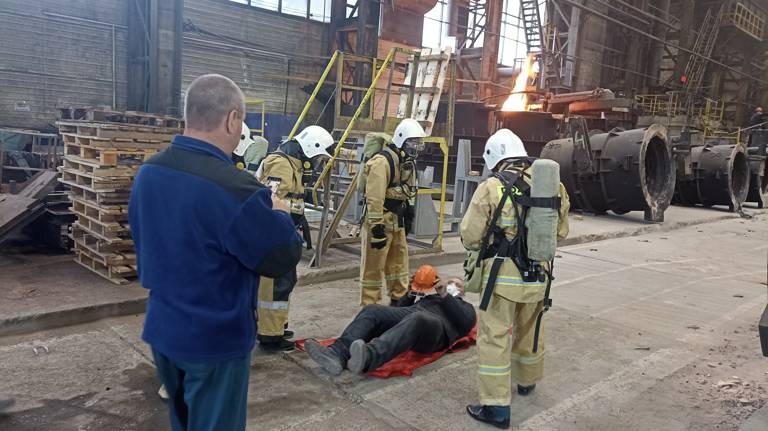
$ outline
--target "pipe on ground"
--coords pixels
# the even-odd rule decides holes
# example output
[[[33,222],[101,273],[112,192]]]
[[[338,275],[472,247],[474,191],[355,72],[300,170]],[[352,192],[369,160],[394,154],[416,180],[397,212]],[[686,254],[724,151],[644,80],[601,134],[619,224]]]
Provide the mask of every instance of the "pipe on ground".
[[[746,202],[756,202],[759,208],[768,207],[768,163],[765,158],[757,159],[752,159],[750,156],[749,166],[750,164],[750,178]]]
[[[590,162],[575,146],[572,138],[551,141],[542,149],[541,157],[553,160],[560,164],[561,179],[571,197],[572,207],[595,213],[603,213],[609,210],[617,214],[624,214],[631,211],[644,211],[645,221],[663,222],[663,214],[670,204],[674,193],[675,183],[675,173],[672,155],[665,127],[655,124],[643,129],[623,130],[615,129],[607,133],[596,134],[589,137],[591,149]]]
[[[759,208],[768,207],[768,130],[764,129],[756,129],[751,131],[747,148],[747,152],[750,168],[750,183],[746,201],[750,202],[756,202]]]
[[[702,146],[692,147],[691,152],[692,169],[693,175],[678,182],[677,195],[677,200],[684,205],[695,205],[699,204],[704,206],[723,205],[728,206],[731,211],[740,210],[743,203],[747,197],[750,177],[750,169],[748,160],[744,147],[740,145],[730,144],[707,144]]]

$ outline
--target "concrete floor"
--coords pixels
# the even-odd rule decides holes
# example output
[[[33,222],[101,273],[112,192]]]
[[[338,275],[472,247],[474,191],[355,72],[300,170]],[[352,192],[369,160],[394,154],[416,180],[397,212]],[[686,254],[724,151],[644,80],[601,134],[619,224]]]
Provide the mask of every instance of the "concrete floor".
[[[514,430],[736,430],[765,418],[765,408],[755,414],[768,400],[768,360],[760,355],[756,324],[766,301],[766,256],[768,252],[768,215],[760,215],[751,220],[731,219],[673,230],[562,247],[555,267],[557,280],[553,288],[554,307],[545,317],[547,346],[546,377],[531,397],[512,399]],[[106,319],[88,324],[0,338],[0,390],[18,398],[15,406],[0,418],[1,430],[167,430],[165,408],[156,395],[158,384],[146,345],[139,340],[142,315]],[[445,357],[417,371],[413,377],[382,380],[345,375],[333,379],[314,365],[303,352],[254,357],[250,388],[248,428],[255,430],[393,430],[397,429],[442,430],[486,429],[465,417],[464,405],[476,401],[475,348]],[[299,338],[336,336],[357,311],[357,283],[352,279],[298,287],[292,305],[292,326]],[[460,264],[438,267],[443,275],[460,274]],[[468,296],[476,304],[477,294]]]

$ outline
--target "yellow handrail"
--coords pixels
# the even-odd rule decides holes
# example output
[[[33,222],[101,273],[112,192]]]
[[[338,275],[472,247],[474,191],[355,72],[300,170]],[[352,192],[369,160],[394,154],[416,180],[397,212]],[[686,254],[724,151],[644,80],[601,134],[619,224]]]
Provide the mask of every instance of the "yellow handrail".
[[[294,126],[288,136],[289,140],[293,138],[299,127],[303,121],[318,93],[320,89],[324,83],[331,69],[337,58],[339,51],[335,51],[330,60],[309,98],[298,118]]]
[[[373,79],[371,84],[357,109],[353,115],[337,145],[331,158],[326,163],[322,172],[316,181],[312,191],[314,201],[318,203],[317,194],[317,190],[318,186],[323,184],[323,180],[329,173],[333,166],[335,161],[339,154],[342,147],[352,130],[356,121],[364,109],[378,81],[383,74],[383,72],[388,66],[392,60],[398,48],[391,48],[387,56]],[[325,72],[321,80],[326,76]]]

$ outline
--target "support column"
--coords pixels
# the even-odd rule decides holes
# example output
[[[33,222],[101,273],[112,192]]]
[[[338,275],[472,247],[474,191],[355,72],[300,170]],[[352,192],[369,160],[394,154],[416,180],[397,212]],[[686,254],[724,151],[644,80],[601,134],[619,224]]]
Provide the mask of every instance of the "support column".
[[[127,0],[126,4],[128,16],[128,109],[160,114],[181,115],[181,80],[183,17],[183,0]]]
[[[503,0],[486,0],[486,22],[484,31],[483,48],[483,52],[481,66],[481,76],[480,80],[485,82],[481,86],[480,96],[484,99],[491,97],[494,93],[493,86],[485,83],[486,82],[496,82],[497,78],[498,62],[498,56],[503,6]]]

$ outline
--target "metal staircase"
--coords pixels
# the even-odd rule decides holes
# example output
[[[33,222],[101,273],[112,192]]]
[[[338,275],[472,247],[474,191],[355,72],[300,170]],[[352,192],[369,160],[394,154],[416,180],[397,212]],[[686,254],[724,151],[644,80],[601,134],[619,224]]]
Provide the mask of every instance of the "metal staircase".
[[[539,12],[538,0],[521,0],[520,5],[521,19],[524,29],[528,53],[535,52],[541,52],[542,48],[542,39],[540,11]]]
[[[713,53],[723,16],[724,10],[724,5],[721,5],[717,12],[714,14],[712,8],[708,9],[700,30],[692,50],[696,54],[690,56],[689,61],[687,62],[684,74],[687,78],[684,87],[685,91],[690,94],[695,93],[700,89],[703,82],[703,77],[706,70],[708,59]]]
[[[435,50],[429,49],[415,50],[392,48],[385,59],[371,58],[337,51],[332,57],[289,136],[295,134],[332,69],[336,68],[334,123],[333,132],[339,139],[332,157],[328,160],[311,191],[319,205],[309,205],[319,219],[310,222],[318,225],[315,253],[310,263],[314,267],[322,266],[329,247],[334,246],[350,251],[348,246],[359,242],[357,222],[363,214],[356,189],[361,151],[365,135],[373,130],[391,133],[402,118],[413,118],[419,121],[429,136],[425,141],[439,144],[444,156],[441,189],[433,189],[426,185],[418,193],[428,198],[427,206],[434,212],[431,194],[441,194],[441,215],[445,205],[445,179],[447,175],[447,139],[440,136],[453,128],[452,120],[444,127],[435,123],[451,58],[451,49]],[[365,63],[375,72],[370,82],[363,86],[345,82],[346,70],[350,62]],[[349,116],[342,107],[343,95],[355,92],[363,93],[353,115]],[[424,248],[441,249],[442,233],[439,229],[437,240]],[[453,116],[451,107],[455,97],[453,83],[450,87],[449,118]],[[390,102],[397,107],[396,111],[390,109]],[[395,59],[398,53],[402,60]],[[438,226],[442,225],[442,214]]]

